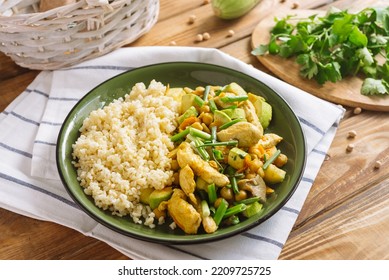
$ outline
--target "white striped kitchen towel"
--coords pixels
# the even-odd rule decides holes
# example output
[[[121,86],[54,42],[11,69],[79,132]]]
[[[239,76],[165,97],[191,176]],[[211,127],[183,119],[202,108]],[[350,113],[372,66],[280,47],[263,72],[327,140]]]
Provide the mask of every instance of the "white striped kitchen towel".
[[[30,86],[0,114],[0,207],[31,217],[58,223],[103,241],[132,258],[139,259],[276,259],[279,255],[308,194],[335,134],[339,122],[344,112],[343,108],[319,99],[258,70],[216,49],[187,47],[135,47],[120,49],[106,55],[66,69],[41,72]],[[70,198],[59,180],[55,162],[55,148],[57,136],[62,123],[67,114],[80,98],[97,85],[107,79],[130,69],[145,65],[170,61],[187,61],[204,62],[232,68],[257,78],[281,94],[293,109],[301,122],[306,138],[309,153],[305,172],[297,190],[285,206],[274,216],[262,224],[246,232],[225,240],[205,244],[172,246],[163,245],[140,241],[117,233],[97,223],[82,211]]]

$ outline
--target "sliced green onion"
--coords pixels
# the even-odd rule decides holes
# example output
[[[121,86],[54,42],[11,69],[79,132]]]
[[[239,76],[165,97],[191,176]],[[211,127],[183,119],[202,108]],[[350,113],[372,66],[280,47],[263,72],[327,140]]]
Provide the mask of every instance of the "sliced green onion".
[[[233,215],[227,218],[229,219],[225,220],[227,221],[229,225],[235,225],[241,222],[240,221],[240,220],[238,216]]]
[[[204,105],[205,101],[203,99],[196,95],[194,99],[195,104],[199,106],[200,107],[202,107]]]
[[[204,147],[209,146],[214,146],[212,147],[219,146],[235,146],[239,143],[238,142],[237,140],[232,140],[223,142],[208,143],[204,143],[202,146]]]
[[[218,127],[214,126],[212,127],[211,128],[211,138],[213,143],[217,141],[217,128]]]
[[[225,86],[224,86],[221,88],[215,91],[215,95],[217,96],[221,94],[223,92],[224,92],[227,86],[226,84]]]
[[[230,106],[222,108],[225,110],[226,109],[235,109],[239,107],[236,105],[232,105]]]
[[[215,91],[215,95],[217,96],[221,94],[223,92],[221,91],[223,90],[219,89]]]
[[[244,211],[247,207],[247,205],[241,203],[227,209],[223,217],[224,218],[230,217],[230,216],[238,214]]]
[[[206,140],[210,140],[212,138],[210,134],[195,128],[191,127],[189,127],[189,134],[193,136],[201,138]]]
[[[216,210],[215,214],[213,218],[217,226],[218,225],[219,225],[221,221],[224,216],[228,206],[228,202],[224,199],[222,199],[220,204]]]
[[[207,85],[205,88],[203,96],[203,100],[206,101],[208,100],[208,98],[211,87],[210,85]]]
[[[210,99],[209,102],[210,109],[212,113],[216,112],[214,111],[218,109],[214,100],[212,99]]]
[[[244,121],[244,119],[238,118],[239,119],[235,119],[220,126],[219,129],[222,130],[227,128],[241,121]]]
[[[260,198],[258,197],[251,197],[240,201],[234,204],[247,204],[245,205],[251,204],[255,202],[259,201]]]
[[[210,211],[209,206],[206,200],[202,200],[201,203],[201,205],[202,217],[206,217],[210,216]]]
[[[224,155],[223,154],[220,150],[214,149],[212,151],[214,155],[214,156],[217,161],[222,160],[224,159]]]
[[[191,135],[189,133],[186,137],[187,139],[193,142],[196,142],[194,141],[199,140],[199,138]]]
[[[278,150],[267,160],[266,160],[263,166],[263,169],[266,170],[270,164],[272,164],[279,155],[280,155],[281,151],[279,150]]]
[[[189,133],[189,128],[186,129],[174,135],[169,139],[173,142],[174,142],[178,141],[186,137]]]
[[[234,176],[230,178],[231,185],[232,189],[235,194],[239,193],[239,189],[237,183],[237,178]]]
[[[199,139],[195,139],[195,141],[193,141],[194,144],[197,151],[203,160],[207,161],[211,158],[210,157],[208,153],[205,149],[206,148],[202,147],[203,143]]]
[[[210,204],[213,205],[215,202],[217,198],[216,188],[214,183],[211,183],[213,184],[208,185],[208,199]]]
[[[221,97],[220,99],[221,101],[226,103],[237,102],[244,101],[248,99],[248,96],[224,96],[226,97]]]

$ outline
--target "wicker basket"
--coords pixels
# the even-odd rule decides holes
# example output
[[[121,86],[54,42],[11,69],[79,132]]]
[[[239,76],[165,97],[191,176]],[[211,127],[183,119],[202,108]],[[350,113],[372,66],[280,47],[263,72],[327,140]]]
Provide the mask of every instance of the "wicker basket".
[[[0,51],[4,53],[20,66],[32,69],[45,70],[52,70],[72,65],[104,54],[132,42],[148,31],[157,21],[159,10],[159,0],[119,0],[109,1],[109,5],[95,6],[88,5],[87,1],[83,0],[43,12],[39,12],[39,0],[0,0]]]

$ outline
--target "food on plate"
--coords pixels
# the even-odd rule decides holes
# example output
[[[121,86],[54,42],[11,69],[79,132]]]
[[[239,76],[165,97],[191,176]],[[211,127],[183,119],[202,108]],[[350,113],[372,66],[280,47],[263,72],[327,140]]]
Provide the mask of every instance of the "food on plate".
[[[364,95],[384,96],[389,94],[389,27],[388,23],[389,13],[389,7],[383,8],[367,8],[355,14],[350,13],[346,10],[331,9],[323,16],[313,15],[306,19],[296,18],[291,14],[281,19],[276,19],[275,25],[271,31],[271,38],[268,44],[258,46],[252,51],[253,55],[259,56],[267,54],[278,55],[285,58],[294,57],[300,66],[300,74],[307,79],[314,79],[321,85],[327,82],[337,82],[346,77],[360,75],[364,80],[360,92]]]
[[[131,217],[135,223],[143,224],[152,228],[159,224],[168,223],[172,229],[178,227],[187,234],[196,234],[200,232],[212,233],[221,227],[232,225],[260,213],[267,202],[269,195],[275,195],[277,184],[285,179],[286,171],[282,169],[289,159],[277,146],[284,138],[266,130],[272,118],[272,107],[264,98],[245,91],[240,85],[233,83],[223,86],[171,88],[153,80],[147,88],[142,82],[135,85],[130,93],[100,109],[91,112],[80,129],[80,136],[73,145],[73,163],[77,171],[78,179],[86,194],[92,196],[97,206],[115,215]]]

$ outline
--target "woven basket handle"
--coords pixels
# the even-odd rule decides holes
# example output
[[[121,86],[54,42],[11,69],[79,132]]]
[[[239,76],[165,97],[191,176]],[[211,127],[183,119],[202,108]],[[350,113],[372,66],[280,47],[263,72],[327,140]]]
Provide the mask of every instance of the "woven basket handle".
[[[93,7],[100,6],[104,6],[109,5],[109,1],[107,0],[86,0],[86,1],[88,5],[88,6]]]

